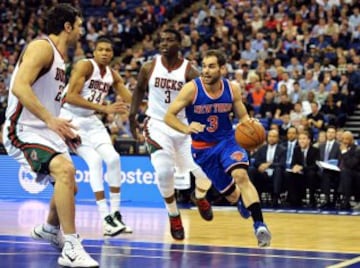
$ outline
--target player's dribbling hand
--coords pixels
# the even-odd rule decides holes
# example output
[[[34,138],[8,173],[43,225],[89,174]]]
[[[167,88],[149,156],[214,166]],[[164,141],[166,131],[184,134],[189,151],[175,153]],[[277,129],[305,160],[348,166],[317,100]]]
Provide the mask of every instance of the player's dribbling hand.
[[[190,122],[192,123],[188,126],[187,131],[186,135],[187,134],[189,134],[203,132],[206,126],[207,125],[201,124],[198,122]]]

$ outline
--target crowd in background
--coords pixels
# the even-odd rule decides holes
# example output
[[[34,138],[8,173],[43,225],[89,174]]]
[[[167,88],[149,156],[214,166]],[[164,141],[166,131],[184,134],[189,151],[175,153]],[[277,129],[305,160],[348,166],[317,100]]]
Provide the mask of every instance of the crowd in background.
[[[276,143],[285,144],[289,138],[289,131],[299,133],[307,131],[311,142],[318,145],[327,143],[327,127],[332,126],[341,134],[347,118],[354,113],[360,101],[360,4],[355,0],[287,0],[283,1],[271,0],[261,1],[213,0],[203,1],[188,7],[191,1],[172,0],[162,1],[69,1],[83,9],[85,19],[83,27],[84,33],[80,43],[70,52],[69,65],[79,59],[90,56],[96,39],[100,35],[110,35],[115,43],[115,57],[112,67],[121,73],[129,89],[135,89],[137,73],[142,64],[158,53],[157,44],[160,30],[170,26],[182,32],[182,54],[201,70],[202,55],[209,49],[216,48],[223,49],[228,57],[227,70],[224,76],[237,83],[243,88],[243,100],[249,112],[253,117],[257,117],[267,130],[278,133]],[[25,44],[32,39],[43,35],[43,14],[52,1],[34,1],[0,0],[0,124],[3,123],[10,80],[16,62]],[[112,135],[114,142],[132,141],[127,115],[108,115],[104,121]],[[281,188],[269,190],[257,189],[261,192],[270,192],[270,199],[263,194],[263,202],[270,201],[273,207],[285,202],[280,196],[284,191],[288,192],[283,182]],[[118,147],[122,153],[134,152],[146,153],[140,139],[140,144],[128,143],[132,146]],[[333,195],[343,194],[339,189],[340,174],[337,180],[330,182]],[[139,110],[138,120],[141,126],[145,116],[146,98]],[[257,152],[252,152],[252,168],[256,170],[260,166]],[[328,205],[328,189],[320,183],[315,188],[320,188],[323,195],[326,190],[324,204]],[[308,200],[311,206],[319,206],[321,202],[313,196]],[[359,198],[360,188],[355,188],[356,201],[360,202]],[[342,208],[349,208],[349,200],[341,203]],[[115,96],[111,94],[107,101],[115,101]],[[289,167],[285,166],[288,159],[284,162],[283,173]],[[321,174],[322,170],[318,168],[315,173]],[[337,142],[342,142],[339,133]]]

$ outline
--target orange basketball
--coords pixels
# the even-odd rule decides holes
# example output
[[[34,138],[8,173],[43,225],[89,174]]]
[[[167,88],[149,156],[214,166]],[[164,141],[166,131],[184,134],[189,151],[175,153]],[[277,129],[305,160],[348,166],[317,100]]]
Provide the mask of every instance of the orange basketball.
[[[243,122],[238,124],[235,131],[235,138],[238,144],[245,149],[250,151],[255,149],[259,146],[263,144],[266,139],[266,133],[264,128],[260,122],[256,120],[249,120],[245,122]]]

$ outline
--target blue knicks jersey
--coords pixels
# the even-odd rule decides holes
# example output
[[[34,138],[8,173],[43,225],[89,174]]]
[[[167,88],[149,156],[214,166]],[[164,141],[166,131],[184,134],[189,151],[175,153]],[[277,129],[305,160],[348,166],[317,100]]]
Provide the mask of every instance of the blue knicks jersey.
[[[191,134],[193,141],[215,142],[217,143],[231,136],[233,132],[232,122],[230,118],[230,113],[233,107],[233,97],[229,82],[227,79],[222,79],[221,82],[222,90],[219,96],[212,97],[206,92],[204,84],[202,82],[201,78],[197,78],[192,81],[196,84],[197,92],[192,104],[186,107],[186,114],[189,124],[194,121],[206,125],[205,130],[197,134]]]

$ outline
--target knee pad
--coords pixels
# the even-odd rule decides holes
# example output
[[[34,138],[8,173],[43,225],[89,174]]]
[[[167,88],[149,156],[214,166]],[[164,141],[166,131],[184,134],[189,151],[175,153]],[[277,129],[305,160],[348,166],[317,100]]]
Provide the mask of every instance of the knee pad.
[[[165,198],[169,197],[173,195],[175,191],[174,188],[174,175],[175,171],[173,158],[167,153],[162,150],[159,150],[151,154],[151,161],[157,175],[158,183],[157,185],[162,196]]]
[[[115,152],[114,153],[108,154],[104,160],[106,164],[107,168],[107,181],[110,187],[120,187],[121,183],[121,164],[119,155]]]
[[[103,180],[103,179],[102,158],[96,153],[92,153],[94,154],[87,154],[86,156],[80,155],[85,161],[89,167],[89,171],[90,185],[93,191],[93,192],[97,192],[104,191]]]

